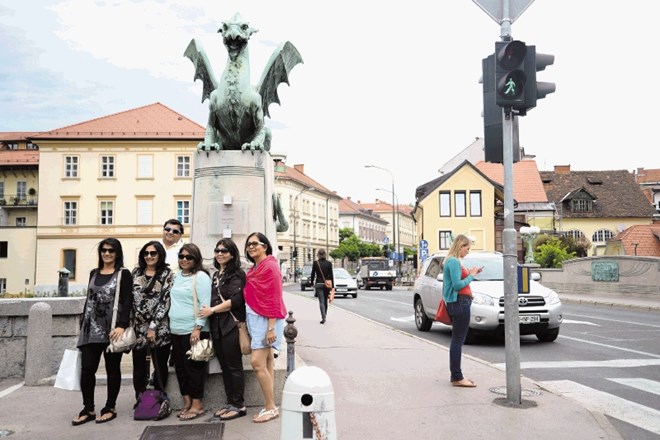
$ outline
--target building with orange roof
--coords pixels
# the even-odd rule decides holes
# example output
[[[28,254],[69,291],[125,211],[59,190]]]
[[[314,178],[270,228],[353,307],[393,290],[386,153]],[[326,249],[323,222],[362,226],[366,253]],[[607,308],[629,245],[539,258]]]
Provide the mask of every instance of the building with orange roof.
[[[612,238],[607,243],[604,255],[620,255],[637,256],[660,257],[660,224],[652,224],[648,225],[634,225],[629,227]]]
[[[417,246],[417,234],[415,222],[411,214],[411,208],[406,206],[398,205],[393,209],[393,205],[382,200],[376,199],[375,203],[367,203],[359,201],[358,203],[361,207],[378,215],[387,221],[387,226],[386,233],[391,244],[394,237],[393,230],[396,229],[396,238],[397,252],[403,253],[405,248],[411,248],[415,249]]]
[[[384,240],[388,233],[387,231],[390,224],[387,220],[383,218],[377,213],[353,201],[350,196],[340,200],[339,207],[339,228],[350,228],[358,237],[362,242],[384,245]]]
[[[660,169],[652,169],[638,168],[634,173],[635,180],[639,185],[643,193],[656,210],[655,218],[660,218]]]

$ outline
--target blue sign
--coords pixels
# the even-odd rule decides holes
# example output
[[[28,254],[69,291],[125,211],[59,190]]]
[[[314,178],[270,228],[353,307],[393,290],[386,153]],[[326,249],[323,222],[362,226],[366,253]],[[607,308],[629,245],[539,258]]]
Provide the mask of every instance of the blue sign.
[[[419,253],[420,257],[420,260],[423,262],[429,257],[428,249],[421,248]]]
[[[423,239],[419,242],[419,248],[423,250],[429,249],[428,248],[428,241]]]
[[[386,235],[383,239],[383,244],[387,244],[389,243],[389,239]]]

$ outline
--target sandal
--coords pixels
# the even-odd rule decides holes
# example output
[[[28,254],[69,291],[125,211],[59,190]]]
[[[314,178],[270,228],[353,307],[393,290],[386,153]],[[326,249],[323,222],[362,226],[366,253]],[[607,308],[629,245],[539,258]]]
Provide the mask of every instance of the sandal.
[[[276,408],[269,410],[263,409],[260,411],[258,415],[253,417],[253,422],[256,423],[262,423],[267,422],[276,418],[279,417],[279,413],[278,408]]]
[[[86,409],[84,409],[79,413],[78,417],[73,420],[72,421],[72,425],[75,426],[81,425],[88,422],[92,421],[96,419],[96,417],[95,413]]]
[[[182,420],[189,421],[197,418],[205,414],[206,412],[204,409],[197,411],[190,411],[190,410],[184,414],[179,416],[179,419]]]
[[[190,410],[190,407],[183,407],[180,412],[177,414],[177,418],[180,418]]]
[[[247,412],[245,407],[241,408],[238,408],[234,406],[229,406],[226,411],[219,416],[219,420],[226,421],[231,420],[245,416]]]
[[[219,418],[224,414],[228,412],[232,406],[233,405],[227,404],[225,405],[219,409],[214,413],[214,417]]]
[[[476,387],[476,383],[469,379],[463,379],[456,381],[452,381],[452,385],[458,387]]]
[[[105,423],[110,421],[116,418],[117,416],[116,410],[113,408],[105,407],[101,410],[100,417],[96,419],[96,423]]]

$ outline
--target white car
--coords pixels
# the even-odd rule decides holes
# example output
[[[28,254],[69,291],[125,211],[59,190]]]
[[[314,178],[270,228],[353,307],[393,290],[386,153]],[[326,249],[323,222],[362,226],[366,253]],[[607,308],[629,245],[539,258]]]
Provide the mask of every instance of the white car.
[[[335,296],[344,295],[342,296],[346,297],[350,294],[353,298],[357,298],[358,292],[357,281],[343,268],[333,268],[333,272],[335,292]]]
[[[463,265],[468,268],[475,266],[484,266],[483,270],[470,285],[473,297],[470,322],[466,343],[472,343],[478,334],[504,334],[504,307],[503,256],[499,253],[487,252],[481,253],[475,252],[467,255],[463,260]],[[518,294],[519,318],[521,335],[535,334],[539,341],[551,342],[557,339],[562,318],[562,307],[558,294],[537,282],[538,274],[533,274],[529,287],[529,293]],[[421,331],[430,331],[443,291],[443,264],[445,256],[434,254],[425,261],[421,273],[414,286],[414,307],[416,328]]]

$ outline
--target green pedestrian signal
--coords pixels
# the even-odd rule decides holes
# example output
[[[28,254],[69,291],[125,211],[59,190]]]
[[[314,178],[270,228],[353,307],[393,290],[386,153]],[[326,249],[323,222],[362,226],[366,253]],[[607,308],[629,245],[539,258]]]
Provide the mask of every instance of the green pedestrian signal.
[[[497,105],[501,107],[514,107],[522,105],[524,102],[525,83],[527,78],[524,70],[525,66],[525,57],[527,50],[525,43],[520,41],[515,40],[513,41],[496,42],[495,56],[496,70],[495,68],[496,101]]]

